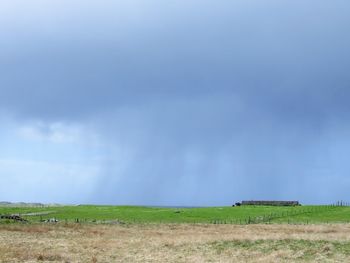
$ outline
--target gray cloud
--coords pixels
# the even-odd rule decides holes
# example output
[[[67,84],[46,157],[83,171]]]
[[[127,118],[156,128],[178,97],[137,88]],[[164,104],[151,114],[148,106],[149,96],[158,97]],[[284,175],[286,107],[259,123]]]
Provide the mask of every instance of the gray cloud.
[[[29,5],[16,1],[11,4],[1,4],[0,49],[0,110],[13,117],[17,123],[39,121],[49,125],[57,122],[89,128],[99,138],[101,145],[99,163],[101,171],[89,202],[149,204],[226,204],[234,199],[249,198],[283,198],[300,199],[310,202],[326,202],[341,198],[345,193],[347,162],[342,156],[346,155],[349,106],[349,80],[350,42],[348,10],[350,6],[346,1],[336,1],[331,4],[315,2],[247,1],[166,1],[133,1],[126,3],[121,1],[83,2],[54,1],[49,4],[39,0]],[[329,184],[333,192],[325,195]]]

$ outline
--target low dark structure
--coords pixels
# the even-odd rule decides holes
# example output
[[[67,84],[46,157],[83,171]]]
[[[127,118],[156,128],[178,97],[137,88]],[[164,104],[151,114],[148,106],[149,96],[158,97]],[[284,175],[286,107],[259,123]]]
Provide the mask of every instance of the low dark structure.
[[[242,201],[241,204],[244,205],[249,205],[266,206],[296,206],[300,205],[299,201],[269,201],[255,200],[251,200],[249,201]]]
[[[0,219],[8,219],[16,221],[25,222],[27,222],[27,220],[23,218],[18,215],[0,215]]]

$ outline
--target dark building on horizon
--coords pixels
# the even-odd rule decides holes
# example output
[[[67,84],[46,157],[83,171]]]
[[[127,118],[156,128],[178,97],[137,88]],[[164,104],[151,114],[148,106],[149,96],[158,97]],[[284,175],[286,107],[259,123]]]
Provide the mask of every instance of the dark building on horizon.
[[[298,206],[300,205],[299,201],[277,201],[259,200],[250,200],[248,201],[243,201],[242,200],[241,205],[245,205],[270,206]]]

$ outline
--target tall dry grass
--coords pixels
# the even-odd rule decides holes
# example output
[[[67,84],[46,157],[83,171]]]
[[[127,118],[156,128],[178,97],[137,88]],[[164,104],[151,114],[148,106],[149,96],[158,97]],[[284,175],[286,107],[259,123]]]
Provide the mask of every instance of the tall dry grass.
[[[331,225],[248,225],[244,226],[232,225],[192,225],[188,224],[166,225],[83,225],[77,224],[59,225],[0,225],[0,262],[119,262],[293,262],[297,261],[334,262],[350,262],[350,226],[345,224]]]

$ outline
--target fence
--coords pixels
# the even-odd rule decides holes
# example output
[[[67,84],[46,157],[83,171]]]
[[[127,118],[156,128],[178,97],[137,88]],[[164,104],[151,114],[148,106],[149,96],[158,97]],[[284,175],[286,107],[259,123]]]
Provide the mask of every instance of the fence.
[[[335,203],[330,205],[310,207],[302,208],[297,210],[291,211],[284,211],[284,212],[264,214],[260,216],[255,217],[249,216],[245,218],[228,220],[215,219],[210,222],[213,224],[251,224],[272,223],[270,222],[277,219],[288,218],[286,223],[291,224],[303,223],[308,224],[312,222],[312,221],[308,219],[304,220],[306,221],[298,220],[292,221],[291,217],[300,215],[320,212],[327,211],[331,210],[337,207],[341,207],[350,206],[350,203],[342,201],[338,201]],[[350,222],[349,219],[348,223]]]
[[[188,221],[174,220],[173,222],[166,220],[159,219],[159,220],[150,222],[143,220],[132,219],[124,222],[118,219],[90,219],[85,218],[63,219],[59,220],[60,222],[69,223],[76,223],[81,224],[81,223],[104,224],[135,224],[174,223],[209,224],[236,224],[240,225],[257,224],[267,224],[278,221],[278,219],[287,219],[283,221],[283,223],[294,224],[308,224],[313,222],[309,219],[301,220],[293,220],[293,216],[294,217],[305,214],[305,215],[325,211],[329,211],[335,208],[340,207],[350,206],[350,203],[342,201],[338,201],[333,204],[324,206],[304,207],[299,206],[286,211],[268,213],[257,216],[250,216],[239,218],[228,218],[224,219],[220,218],[213,219],[206,221],[202,220],[194,221],[196,220]],[[42,215],[44,214],[37,214],[37,216],[41,215],[40,216],[39,222],[53,223],[57,223],[59,221],[54,218],[47,218]],[[236,209],[242,209],[237,207]],[[30,219],[27,216],[26,219]]]

